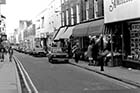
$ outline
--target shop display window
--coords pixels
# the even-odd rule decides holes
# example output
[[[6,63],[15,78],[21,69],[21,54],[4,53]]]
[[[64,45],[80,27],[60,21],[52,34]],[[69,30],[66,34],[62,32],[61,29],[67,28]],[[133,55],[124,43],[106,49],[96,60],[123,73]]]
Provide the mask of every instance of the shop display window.
[[[130,30],[129,28],[130,32],[130,55],[127,56],[128,59],[130,59],[138,61],[140,60],[140,23],[132,23],[130,26]]]

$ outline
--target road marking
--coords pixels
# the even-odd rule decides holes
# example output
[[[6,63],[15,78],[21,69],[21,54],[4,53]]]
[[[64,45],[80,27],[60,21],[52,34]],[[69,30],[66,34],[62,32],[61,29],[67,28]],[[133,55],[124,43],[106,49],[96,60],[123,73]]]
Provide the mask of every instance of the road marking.
[[[19,63],[17,62],[17,64],[19,68],[21,74],[24,82],[26,86],[29,93],[31,93],[31,89],[30,89],[28,84],[25,78],[25,74],[24,76],[23,72],[20,67]],[[18,61],[19,60],[15,57],[16,60]]]
[[[20,62],[18,58],[17,59],[18,61],[23,70],[27,77],[30,83],[34,90],[34,93],[39,93],[37,89],[33,83],[27,72],[24,68],[24,67],[21,62]]]

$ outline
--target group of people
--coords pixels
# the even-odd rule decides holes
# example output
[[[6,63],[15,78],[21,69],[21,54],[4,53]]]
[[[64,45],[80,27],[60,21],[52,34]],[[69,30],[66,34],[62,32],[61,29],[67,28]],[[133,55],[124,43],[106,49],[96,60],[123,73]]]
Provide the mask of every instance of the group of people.
[[[101,65],[105,64],[103,62],[105,57],[109,52],[111,49],[111,42],[110,44],[111,40],[110,42],[111,39],[108,37],[104,38],[104,36],[102,35],[99,36],[89,37],[90,40],[88,48],[86,52],[85,51],[85,56],[87,57],[89,62],[89,66],[96,65]],[[79,54],[80,46],[79,48],[79,44],[78,42],[73,46],[72,51],[73,55],[74,54],[75,61],[77,64],[80,56]]]
[[[4,62],[5,56],[6,55],[8,54],[9,56],[9,62],[12,62],[13,50],[11,46],[9,47],[4,47],[4,46],[0,44],[0,58],[1,62]]]

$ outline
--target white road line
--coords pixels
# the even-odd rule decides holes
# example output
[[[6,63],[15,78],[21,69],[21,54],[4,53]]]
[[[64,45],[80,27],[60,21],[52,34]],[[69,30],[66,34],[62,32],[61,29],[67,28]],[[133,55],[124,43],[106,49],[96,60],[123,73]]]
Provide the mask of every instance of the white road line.
[[[15,68],[16,70],[17,82],[20,82],[20,78],[18,74],[18,72],[15,61],[14,62]],[[18,93],[22,93],[21,84],[20,83],[16,84],[18,85]]]
[[[25,74],[24,76],[23,72],[20,67],[19,63],[17,62],[17,64],[19,68],[21,74],[23,78],[23,80],[26,86],[29,93],[31,93],[31,89],[30,89],[28,84],[25,78]],[[15,57],[17,61],[18,61],[19,60]]]
[[[39,93],[37,89],[33,83],[27,72],[24,68],[24,67],[21,62],[17,59],[18,60],[20,65],[25,73],[30,83],[34,90],[34,93]]]

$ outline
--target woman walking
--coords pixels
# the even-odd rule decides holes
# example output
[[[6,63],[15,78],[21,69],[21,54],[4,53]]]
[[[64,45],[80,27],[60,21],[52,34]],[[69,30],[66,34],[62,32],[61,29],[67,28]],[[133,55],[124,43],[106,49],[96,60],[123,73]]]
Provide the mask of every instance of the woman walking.
[[[94,65],[93,60],[93,50],[92,52],[93,48],[94,44],[95,44],[94,40],[91,40],[89,44],[87,52],[87,56],[89,61],[89,65],[88,63],[89,66]]]

